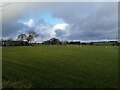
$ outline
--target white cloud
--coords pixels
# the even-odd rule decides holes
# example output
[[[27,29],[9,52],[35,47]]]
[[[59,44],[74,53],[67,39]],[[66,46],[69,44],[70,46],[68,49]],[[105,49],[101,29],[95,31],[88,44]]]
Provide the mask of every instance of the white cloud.
[[[68,40],[85,40],[83,41],[90,40],[95,40],[112,39],[116,39],[117,33],[118,33],[117,24],[118,16],[117,12],[118,7],[117,3],[66,3],[62,2],[64,3],[12,3],[4,8],[3,17],[2,16],[3,22],[2,21],[3,32],[3,36],[8,36],[12,35],[12,36],[20,31],[21,30],[22,32],[24,28],[26,31],[30,29],[34,30],[38,33],[40,34],[39,38],[43,37],[47,38],[45,40],[55,36],[59,38],[65,38]],[[47,25],[43,23],[45,22],[39,22],[39,25],[35,20],[39,18],[33,19],[37,16],[38,16],[44,12],[49,12],[47,11],[51,11],[54,19],[55,18],[61,19],[65,22],[63,23],[58,23],[54,25]],[[27,21],[23,24],[24,23],[15,22],[20,19],[25,19],[29,20]],[[33,16],[36,15],[35,17]]]
[[[54,25],[53,29],[56,30],[57,29],[66,30],[67,27],[68,29],[69,25],[66,23],[61,23],[63,24],[58,24]]]
[[[68,33],[68,29],[69,25],[65,23],[61,23],[61,25],[59,22],[58,24],[52,25],[53,26],[49,25],[39,24],[35,25],[35,30],[38,34],[39,32],[40,37],[38,39],[40,40],[44,38],[44,40],[51,39],[49,38],[56,37],[57,34],[59,34],[55,32],[58,30],[60,30],[66,32],[64,34],[68,35],[69,31]]]
[[[33,19],[31,19],[23,24],[27,25],[29,27],[33,27],[35,24]]]
[[[59,39],[63,39],[62,36],[66,37],[65,36],[69,35],[69,29],[68,31],[69,25],[70,24],[64,23],[60,23],[53,25],[41,23],[37,23],[35,20],[31,19],[23,24],[27,25],[29,28],[30,31],[31,29],[38,33],[39,35],[39,37],[37,39],[38,42],[40,42],[44,39],[45,40],[47,40],[54,37],[60,36],[62,37],[58,37]],[[61,32],[58,31],[59,29],[60,31]]]

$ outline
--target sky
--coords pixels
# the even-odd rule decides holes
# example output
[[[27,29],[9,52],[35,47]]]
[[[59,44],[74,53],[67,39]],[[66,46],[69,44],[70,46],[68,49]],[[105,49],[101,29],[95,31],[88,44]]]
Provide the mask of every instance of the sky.
[[[2,19],[2,37],[6,39],[11,38],[16,39],[19,34],[26,33],[29,31],[34,31],[38,33],[40,35],[34,40],[41,43],[43,40],[47,40],[54,37],[58,38],[61,40],[71,40],[90,41],[94,41],[113,40],[117,40],[118,36],[118,6],[117,2],[12,2],[12,3],[4,7],[3,6]]]

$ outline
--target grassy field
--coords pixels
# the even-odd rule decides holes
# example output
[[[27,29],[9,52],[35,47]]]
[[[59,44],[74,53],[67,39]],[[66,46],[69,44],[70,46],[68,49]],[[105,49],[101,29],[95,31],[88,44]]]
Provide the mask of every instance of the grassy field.
[[[3,57],[2,55],[3,61],[3,77],[3,87],[26,88],[65,88],[63,87],[70,88],[116,88],[117,86],[118,72],[118,66],[117,62],[118,58],[118,50],[111,46],[106,48],[104,47],[106,46],[81,46],[83,47],[77,46],[53,46],[42,45],[38,46],[25,46],[7,47],[3,47]]]
[[[0,90],[2,87],[2,47],[0,47]]]

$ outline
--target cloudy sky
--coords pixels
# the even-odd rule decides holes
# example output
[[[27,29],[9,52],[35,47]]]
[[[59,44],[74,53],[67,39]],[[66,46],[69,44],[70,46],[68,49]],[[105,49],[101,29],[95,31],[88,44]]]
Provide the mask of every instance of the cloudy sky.
[[[87,41],[112,40],[116,40],[118,35],[118,9],[117,2],[73,2],[46,2],[25,2],[13,2],[10,4],[3,8],[2,19],[2,32],[3,38],[11,38],[16,39],[19,34],[28,32],[29,31],[33,31],[37,32],[39,35],[39,37],[35,39],[39,42],[43,40],[47,40],[53,37],[59,38],[61,40],[76,40]]]

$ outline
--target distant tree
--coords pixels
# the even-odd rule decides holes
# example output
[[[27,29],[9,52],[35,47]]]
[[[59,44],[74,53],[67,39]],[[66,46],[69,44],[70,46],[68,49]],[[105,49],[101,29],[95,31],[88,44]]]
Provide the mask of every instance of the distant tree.
[[[21,45],[27,44],[26,45],[32,42],[33,40],[34,42],[34,38],[39,36],[36,32],[32,31],[30,31],[26,34],[21,34],[17,36],[17,40],[21,41]],[[25,40],[25,41],[24,42],[24,40]],[[28,42],[25,42],[26,41]]]
[[[59,39],[55,38],[51,38],[51,39],[43,42],[43,44],[49,44],[47,45],[51,44],[54,45],[61,44],[61,41]]]
[[[86,42],[82,42],[81,45],[87,45],[87,43]]]
[[[34,38],[39,36],[39,34],[35,33],[37,32],[31,31],[29,32],[28,32],[26,36],[27,36],[26,39],[28,43],[32,43],[30,42],[34,41]]]
[[[51,37],[50,42],[52,45],[60,44],[60,40],[56,38],[52,38]]]
[[[95,42],[90,42],[89,45],[93,45],[94,43]]]
[[[5,41],[13,41],[13,38],[9,38]]]
[[[17,39],[21,41],[24,41],[26,38],[26,34],[21,34],[17,36]]]
[[[70,41],[69,44],[81,45],[80,44],[82,43],[79,41]]]

